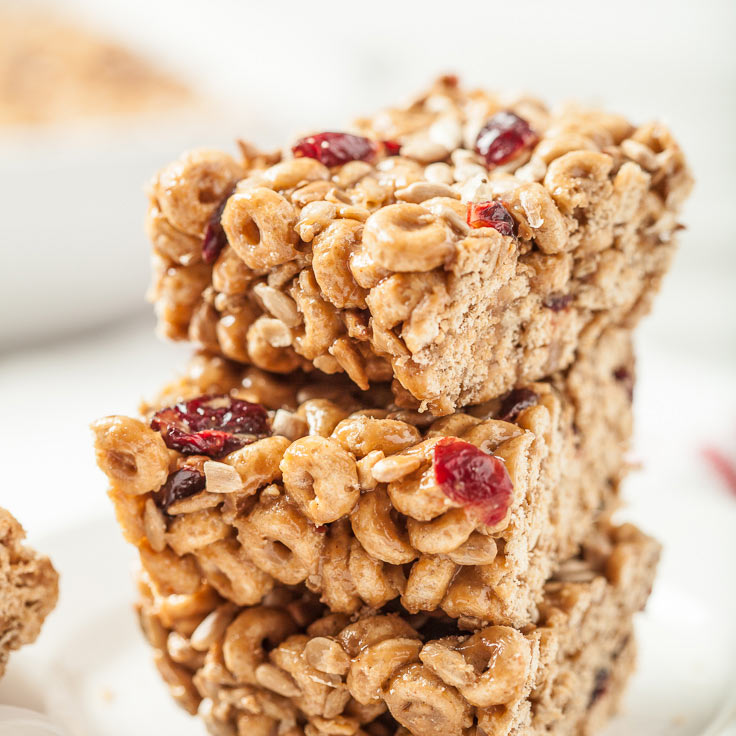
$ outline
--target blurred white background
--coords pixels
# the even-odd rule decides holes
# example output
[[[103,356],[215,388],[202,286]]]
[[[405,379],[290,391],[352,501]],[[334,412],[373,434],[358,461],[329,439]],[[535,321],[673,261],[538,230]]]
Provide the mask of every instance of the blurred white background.
[[[376,0],[370,3],[218,0],[58,0],[50,4],[148,56],[192,84],[208,102],[193,114],[82,134],[59,130],[0,132],[0,446],[4,472],[0,498],[28,527],[32,541],[54,540],[91,520],[111,517],[101,474],[94,468],[87,423],[98,415],[134,412],[139,396],[150,394],[184,362],[187,347],[158,344],[152,333],[153,320],[142,301],[147,279],[143,184],[153,171],[187,146],[220,145],[230,148],[235,135],[276,147],[307,129],[338,129],[353,117],[410,95],[441,72],[456,72],[470,84],[536,94],[552,102],[570,98],[599,103],[640,123],[654,117],[666,120],[682,144],[696,175],[696,188],[682,218],[681,250],[656,306],[639,333],[640,362],[635,453],[645,466],[627,485],[628,516],[665,540],[666,549],[653,612],[673,626],[656,628],[661,642],[644,652],[643,681],[651,690],[629,708],[644,718],[649,706],[685,720],[649,722],[645,734],[701,734],[733,685],[731,656],[736,649],[736,495],[703,459],[701,449],[711,446],[736,463],[736,3],[732,0],[622,0],[612,3],[519,0],[455,2]],[[693,650],[683,669],[678,646]],[[0,694],[24,692],[17,680]],[[42,706],[28,697],[21,705]],[[23,654],[14,671],[22,674]]]

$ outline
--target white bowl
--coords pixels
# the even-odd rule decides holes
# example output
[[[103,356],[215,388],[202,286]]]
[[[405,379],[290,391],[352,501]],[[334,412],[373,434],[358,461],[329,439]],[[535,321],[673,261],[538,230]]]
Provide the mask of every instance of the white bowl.
[[[152,174],[187,148],[214,144],[233,150],[233,136],[212,127],[213,116],[173,114],[167,118],[126,123],[17,132],[0,131],[0,203],[0,248],[3,256],[0,271],[0,351],[17,344],[92,327],[144,308],[144,296],[148,280],[148,249],[143,226],[146,203],[142,187]]]

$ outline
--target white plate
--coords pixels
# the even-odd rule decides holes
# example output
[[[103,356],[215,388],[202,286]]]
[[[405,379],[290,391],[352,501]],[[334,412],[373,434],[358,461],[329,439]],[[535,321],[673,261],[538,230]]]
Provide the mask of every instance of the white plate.
[[[0,702],[26,707],[46,713],[72,736],[159,736],[163,733],[192,736],[205,734],[203,726],[174,705],[154,669],[131,609],[133,555],[121,540],[112,519],[107,518],[44,540],[43,549],[52,555],[62,575],[62,598],[37,644],[16,654],[0,687]],[[607,730],[605,736],[690,736],[722,733],[727,722],[735,687],[733,655],[736,650],[733,612],[721,595],[702,596],[710,578],[719,573],[711,568],[701,569],[698,550],[685,538],[672,542],[650,605],[639,621],[640,666],[627,695],[623,712]],[[710,539],[713,553],[721,543],[732,552],[735,544],[724,534]]]

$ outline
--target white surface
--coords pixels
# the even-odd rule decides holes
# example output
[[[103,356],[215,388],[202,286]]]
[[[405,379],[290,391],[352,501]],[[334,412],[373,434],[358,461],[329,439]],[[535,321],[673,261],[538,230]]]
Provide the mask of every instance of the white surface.
[[[0,736],[64,736],[63,731],[49,719],[30,710],[0,705]]]

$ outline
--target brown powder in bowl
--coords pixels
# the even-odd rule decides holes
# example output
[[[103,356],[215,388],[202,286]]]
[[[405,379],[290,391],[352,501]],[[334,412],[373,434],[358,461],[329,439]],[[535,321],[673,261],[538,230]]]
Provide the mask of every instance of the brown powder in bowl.
[[[2,7],[0,11],[0,125],[28,125],[164,111],[191,101],[191,93],[184,85],[156,69],[146,60],[118,44],[65,20],[34,10]]]

